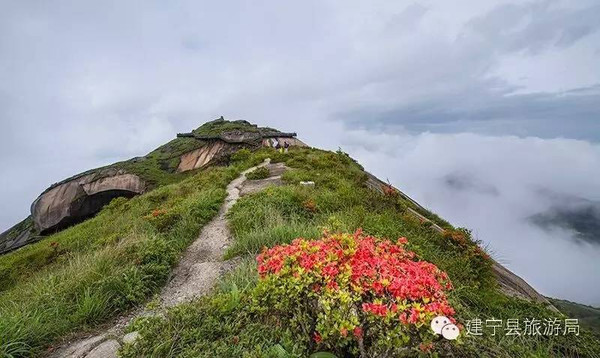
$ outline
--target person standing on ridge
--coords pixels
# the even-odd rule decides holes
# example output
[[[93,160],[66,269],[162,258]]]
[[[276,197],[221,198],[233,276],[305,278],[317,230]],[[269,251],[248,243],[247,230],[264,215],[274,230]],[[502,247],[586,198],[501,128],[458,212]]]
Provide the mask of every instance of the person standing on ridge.
[[[290,145],[289,144],[286,140],[284,143],[284,152],[287,153]]]

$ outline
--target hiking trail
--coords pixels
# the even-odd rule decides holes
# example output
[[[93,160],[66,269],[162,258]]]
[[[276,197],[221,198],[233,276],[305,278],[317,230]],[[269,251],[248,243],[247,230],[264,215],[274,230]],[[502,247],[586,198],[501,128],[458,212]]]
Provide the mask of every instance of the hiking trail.
[[[160,304],[158,309],[150,311],[142,307],[127,315],[118,318],[107,328],[91,337],[76,339],[72,342],[68,342],[48,355],[52,358],[110,358],[117,357],[117,353],[122,344],[135,341],[139,335],[135,332],[124,335],[124,330],[131,321],[137,317],[147,315],[161,315],[168,308],[206,294],[212,289],[218,278],[235,267],[237,260],[233,259],[224,261],[223,257],[227,248],[231,242],[232,236],[228,226],[226,216],[228,212],[242,195],[259,191],[270,185],[279,185],[281,181],[281,174],[286,168],[282,163],[270,164],[270,158],[266,158],[263,163],[243,171],[240,176],[229,183],[226,189],[227,196],[218,213],[210,222],[203,227],[197,239],[187,248],[178,264],[173,271],[170,279],[163,289],[158,297]],[[270,174],[268,178],[254,181],[246,188],[242,187],[247,180],[246,174],[260,167],[269,167]]]

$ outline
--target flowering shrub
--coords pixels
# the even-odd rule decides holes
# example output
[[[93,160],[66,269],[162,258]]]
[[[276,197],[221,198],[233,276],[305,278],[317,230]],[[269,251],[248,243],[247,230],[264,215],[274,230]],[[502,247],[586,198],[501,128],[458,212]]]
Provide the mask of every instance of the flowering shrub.
[[[260,279],[254,296],[258,306],[266,310],[274,310],[300,332],[309,347],[334,351],[343,356],[348,353],[370,356],[394,355],[433,348],[431,344],[434,337],[429,328],[429,323],[434,316],[443,315],[452,318],[454,311],[447,301],[445,291],[453,288],[446,274],[431,263],[417,260],[414,253],[405,248],[406,238],[400,238],[396,243],[363,235],[360,230],[353,234],[326,234],[319,240],[296,239],[289,245],[283,245],[264,250],[257,258]]]
[[[173,226],[180,218],[180,214],[172,210],[171,211],[167,211],[163,209],[153,209],[151,213],[143,217],[147,220],[147,221],[151,223],[156,229],[162,232],[167,230]]]
[[[166,210],[162,209],[154,209],[151,213],[150,215],[155,218],[159,216],[164,215],[166,214]]]
[[[466,257],[468,257],[481,265],[486,266],[491,265],[491,257],[478,245],[479,241],[473,241],[469,238],[471,234],[469,230],[460,228],[458,229],[445,229],[442,235],[449,243],[461,249]]]
[[[398,198],[399,196],[399,192],[390,184],[383,184],[382,187],[383,194],[387,197]]]

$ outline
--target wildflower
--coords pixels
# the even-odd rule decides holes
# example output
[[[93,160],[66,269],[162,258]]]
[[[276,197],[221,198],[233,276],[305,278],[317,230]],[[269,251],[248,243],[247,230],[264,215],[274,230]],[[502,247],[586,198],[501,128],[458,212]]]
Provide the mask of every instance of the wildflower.
[[[423,342],[419,344],[419,348],[422,352],[426,353],[430,352],[433,348],[433,344],[432,342],[428,342],[428,343]]]

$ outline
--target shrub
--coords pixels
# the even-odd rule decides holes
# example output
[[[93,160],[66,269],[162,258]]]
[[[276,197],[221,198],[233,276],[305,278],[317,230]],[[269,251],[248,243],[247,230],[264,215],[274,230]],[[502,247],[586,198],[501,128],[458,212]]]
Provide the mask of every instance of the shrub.
[[[161,232],[165,232],[181,219],[181,215],[174,211],[168,211],[161,209],[155,209],[148,215],[143,217],[154,226],[157,230]]]
[[[231,154],[231,160],[234,162],[242,162],[248,160],[251,156],[252,152],[248,149],[247,148],[243,148]]]
[[[317,212],[317,205],[313,199],[308,199],[303,202],[303,206],[308,212],[313,213]]]
[[[381,356],[393,356],[419,351],[419,343],[429,347],[435,337],[429,328],[430,319],[442,314],[451,318],[455,311],[448,303],[445,292],[453,287],[447,275],[431,263],[416,259],[415,254],[404,247],[408,240],[401,238],[395,243],[370,236],[364,236],[359,229],[355,234],[326,234],[322,239],[314,241],[296,239],[289,245],[280,245],[263,251],[257,258],[260,280],[253,293],[256,307],[260,310],[272,310],[300,333],[299,339],[307,343],[313,349],[333,351],[340,355]]]
[[[383,194],[387,197],[395,198],[396,199],[400,197],[399,192],[390,184],[383,184],[382,187]]]
[[[269,170],[265,167],[260,167],[247,174],[246,175],[247,179],[254,180],[264,179],[268,177],[269,175]]]

